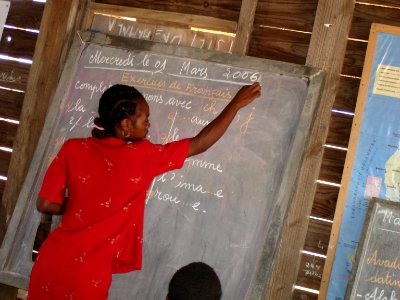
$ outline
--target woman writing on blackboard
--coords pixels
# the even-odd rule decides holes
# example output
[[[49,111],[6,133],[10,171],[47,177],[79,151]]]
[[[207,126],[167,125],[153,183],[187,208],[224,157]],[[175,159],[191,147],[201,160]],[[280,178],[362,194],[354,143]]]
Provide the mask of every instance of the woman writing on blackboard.
[[[32,270],[28,294],[29,300],[84,299],[107,299],[112,273],[122,273],[141,269],[142,255],[143,219],[146,192],[154,177],[171,170],[181,168],[186,158],[204,152],[222,136],[240,108],[244,107],[260,95],[260,85],[257,83],[241,88],[232,100],[221,113],[195,137],[164,144],[153,144],[146,139],[149,127],[149,106],[142,95],[133,87],[122,85],[113,85],[100,98],[98,111],[99,117],[95,119],[95,127],[92,132],[92,137],[67,140],[62,147],[46,172],[37,202],[37,208],[40,212],[54,214],[63,214],[62,222],[49,236],[42,245]],[[68,190],[68,200],[64,201],[65,190]]]

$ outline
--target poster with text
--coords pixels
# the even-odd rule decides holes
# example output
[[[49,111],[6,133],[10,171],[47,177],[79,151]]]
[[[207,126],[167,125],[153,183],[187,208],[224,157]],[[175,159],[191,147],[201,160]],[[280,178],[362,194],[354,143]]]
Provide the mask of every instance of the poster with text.
[[[331,300],[340,300],[344,298],[355,255],[359,242],[369,202],[373,196],[396,202],[400,202],[400,82],[400,29],[397,29],[398,34],[377,31],[375,35],[371,33],[357,105],[350,142],[348,157],[345,164],[349,167],[346,172],[350,172],[350,176],[343,176],[341,192],[345,198],[343,213],[326,299]],[[400,283],[400,276],[394,280]],[[341,201],[341,194],[337,202]],[[360,299],[366,299],[363,295]]]

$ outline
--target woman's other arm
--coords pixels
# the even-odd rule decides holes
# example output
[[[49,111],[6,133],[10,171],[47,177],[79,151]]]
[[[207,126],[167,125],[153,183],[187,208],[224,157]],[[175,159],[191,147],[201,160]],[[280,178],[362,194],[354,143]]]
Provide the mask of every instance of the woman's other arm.
[[[49,201],[40,196],[39,195],[36,204],[37,210],[42,213],[53,214],[59,215],[63,214],[65,206],[66,200],[66,198],[62,204]]]
[[[259,83],[255,83],[251,85],[244,86],[240,89],[232,100],[216,118],[202,130],[199,134],[194,137],[190,139],[190,145],[188,153],[188,157],[199,154],[205,151],[215,143],[223,135],[230,124],[239,110],[250,103],[256,98],[260,96],[261,92],[261,87]]]

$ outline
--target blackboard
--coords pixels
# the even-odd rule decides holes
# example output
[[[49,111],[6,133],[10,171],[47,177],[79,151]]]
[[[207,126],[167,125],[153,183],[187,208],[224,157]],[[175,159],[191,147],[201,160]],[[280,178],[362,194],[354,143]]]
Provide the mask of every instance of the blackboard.
[[[175,47],[144,41],[125,39],[87,32],[79,34],[69,52],[69,57],[46,121],[35,156],[12,218],[1,252],[2,271],[0,281],[26,288],[32,264],[31,257],[32,246],[40,215],[35,209],[36,195],[48,164],[66,138],[88,136],[92,127],[100,95],[110,84],[121,83],[134,85],[142,92],[149,103],[151,116],[150,141],[161,143],[193,136],[220,112],[242,85],[258,81],[262,84],[263,95],[251,105],[241,110],[222,139],[207,152],[187,160],[182,170],[171,172],[157,178],[151,186],[146,200],[143,271],[114,276],[109,299],[164,299],[169,280],[177,269],[193,261],[204,261],[214,267],[222,282],[224,299],[261,299],[265,293],[266,284],[271,275],[277,246],[300,168],[318,101],[322,79],[321,71],[312,68],[248,57],[240,57],[197,49]]]
[[[346,299],[399,299],[400,293],[400,261],[399,257],[400,241],[400,203],[374,198],[370,203],[363,228],[363,232],[361,242],[357,250],[356,260],[349,283],[346,294]]]

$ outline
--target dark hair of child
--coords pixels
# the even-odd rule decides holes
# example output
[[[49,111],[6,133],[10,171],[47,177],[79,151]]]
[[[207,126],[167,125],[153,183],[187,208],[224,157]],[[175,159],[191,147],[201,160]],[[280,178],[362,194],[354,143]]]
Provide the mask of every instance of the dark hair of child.
[[[139,100],[144,98],[142,94],[134,87],[120,84],[115,84],[104,92],[99,101],[98,112],[99,116],[94,119],[95,126],[92,130],[92,136],[99,139],[108,137],[115,136],[114,128],[117,123],[135,113],[136,105]]]
[[[202,262],[195,262],[187,265],[178,270],[173,276],[169,284],[167,300],[219,300],[222,295],[221,284],[218,276],[212,267]]]

